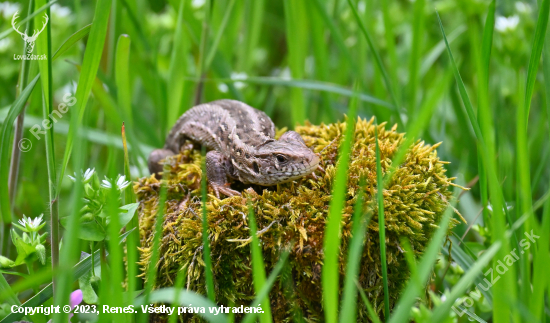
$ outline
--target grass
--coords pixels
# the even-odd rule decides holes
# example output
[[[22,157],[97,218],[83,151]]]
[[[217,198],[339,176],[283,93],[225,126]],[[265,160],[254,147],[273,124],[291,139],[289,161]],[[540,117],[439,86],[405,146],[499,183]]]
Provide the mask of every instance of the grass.
[[[317,123],[374,116],[378,122],[396,123],[406,136],[391,165],[402,163],[408,147],[420,138],[431,144],[444,143],[437,149],[440,159],[450,161],[447,174],[472,190],[456,194],[423,255],[415,256],[405,240],[402,247],[411,270],[410,279],[391,309],[384,268],[379,278],[384,282],[384,304],[371,304],[372,292],[356,285],[363,242],[373,231],[366,229],[370,217],[358,202],[353,213],[353,237],[340,237],[347,177],[352,126],[344,133],[325,233],[322,273],[322,302],[326,322],[355,322],[358,309],[365,308],[373,321],[408,322],[413,312],[423,317],[417,321],[466,322],[469,316],[480,322],[547,322],[550,318],[548,267],[550,263],[550,171],[546,165],[550,150],[550,40],[547,34],[550,0],[520,2],[488,0],[468,2],[458,1],[289,0],[279,1],[120,1],[62,2],[63,10],[55,0],[19,0],[12,5],[25,16],[17,20],[30,31],[42,26],[44,12],[51,18],[44,32],[37,37],[34,54],[46,54],[46,61],[13,60],[25,50],[23,41],[10,26],[14,11],[0,10],[0,205],[2,229],[1,255],[15,260],[16,251],[10,240],[11,223],[25,216],[45,215],[50,249],[46,266],[35,262],[31,278],[23,266],[5,269],[0,281],[0,303],[32,305],[68,304],[69,294],[80,286],[75,281],[93,267],[91,255],[79,260],[80,252],[92,253],[89,243],[80,239],[79,214],[85,190],[70,183],[65,176],[89,167],[112,178],[120,173],[133,180],[148,174],[145,161],[152,147],[161,147],[168,132],[178,117],[196,103],[225,98],[238,99],[266,112],[279,128],[310,122]],[[210,306],[216,303],[216,281],[211,270],[208,236],[203,234],[202,262],[206,264],[207,289],[204,296],[185,289],[188,267],[180,268],[173,288],[154,289],[157,271],[138,277],[142,268],[138,266],[140,238],[138,219],[134,217],[124,229],[117,221],[118,194],[111,190],[104,212],[114,218],[106,231],[110,242],[95,243],[94,265],[100,264],[99,305],[121,306],[160,303]],[[256,297],[249,305],[267,304],[285,266],[294,260],[284,251],[271,272],[266,272],[253,212],[248,218],[251,235],[252,284]],[[524,252],[472,306],[459,305],[470,313],[460,317],[451,310],[456,300],[470,296],[489,270],[497,271],[499,262],[515,250]],[[64,94],[73,92],[77,103],[38,138],[27,131],[57,110]],[[382,203],[384,189],[397,167],[384,167],[389,161],[377,160],[377,196],[363,196],[364,202]],[[160,186],[163,198],[158,210],[151,267],[158,263],[165,202],[170,203],[170,193]],[[120,314],[102,313],[92,319],[102,321],[146,322],[148,313]],[[468,221],[453,228],[451,250],[444,243],[454,206]],[[266,313],[245,315],[243,322],[271,322],[268,307]],[[54,317],[43,315],[26,318],[38,322],[68,321],[66,312]],[[208,322],[235,322],[234,315],[202,315]],[[379,207],[377,240],[384,240],[384,210]],[[526,250],[520,243],[531,230],[540,238]],[[33,145],[27,153],[12,149],[24,137]],[[518,16],[518,25],[503,26],[504,17]],[[124,205],[136,200],[130,188],[123,194]],[[10,313],[4,322],[22,319],[22,315]],[[384,317],[376,318],[374,306],[384,309]],[[59,226],[59,218],[68,218],[67,228]],[[345,255],[346,266],[339,269],[338,260]],[[203,207],[204,233],[209,216]],[[385,268],[385,248],[379,250]],[[423,293],[426,284],[433,293]],[[122,244],[115,243],[126,233]]]

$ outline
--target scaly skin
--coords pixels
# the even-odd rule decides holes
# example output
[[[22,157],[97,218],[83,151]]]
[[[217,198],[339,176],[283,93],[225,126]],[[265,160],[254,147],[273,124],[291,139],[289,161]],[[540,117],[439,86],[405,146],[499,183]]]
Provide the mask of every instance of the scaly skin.
[[[274,139],[275,127],[270,118],[263,112],[255,109],[241,102],[232,100],[220,100],[199,105],[192,108],[182,115],[168,135],[164,148],[155,150],[149,155],[149,168],[152,174],[162,171],[161,161],[165,158],[178,152],[186,138],[205,146],[209,151],[206,156],[206,165],[208,181],[218,197],[220,192],[228,196],[241,195],[229,187],[228,178],[240,181],[245,184],[255,184],[267,186],[288,182],[312,173],[319,165],[319,158],[312,150],[307,147],[299,134],[293,131],[286,132],[278,140]]]

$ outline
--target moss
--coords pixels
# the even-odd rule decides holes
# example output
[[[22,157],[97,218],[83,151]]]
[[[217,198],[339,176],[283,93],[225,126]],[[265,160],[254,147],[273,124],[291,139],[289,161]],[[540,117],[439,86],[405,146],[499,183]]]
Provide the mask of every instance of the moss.
[[[321,155],[321,165],[325,172],[316,171],[317,179],[310,176],[276,187],[253,187],[256,191],[248,190],[241,196],[219,200],[210,194],[207,202],[209,231],[217,303],[227,305],[250,304],[254,294],[251,270],[247,213],[247,198],[252,201],[257,220],[267,273],[271,271],[283,249],[290,248],[289,264],[271,291],[270,298],[275,322],[290,322],[294,313],[301,312],[307,322],[323,322],[321,272],[323,257],[323,240],[339,144],[346,126],[345,122],[333,124],[316,126],[308,124],[296,128],[310,148]],[[386,240],[390,302],[392,308],[409,275],[408,267],[399,243],[400,237],[408,238],[417,256],[423,252],[443,213],[451,196],[449,188],[453,179],[445,176],[444,162],[439,160],[435,149],[439,144],[431,146],[419,141],[408,149],[405,161],[400,165],[384,193],[384,209],[386,221]],[[182,269],[187,271],[187,287],[205,295],[204,266],[202,258],[201,208],[200,197],[201,159],[199,151],[188,145],[180,154],[171,158],[166,211],[156,287],[173,285],[177,272]],[[365,191],[370,198],[376,194],[376,167],[373,119],[369,121],[358,119],[349,174],[347,200],[342,219],[342,241],[340,257],[340,273],[344,274],[345,262],[352,224],[351,217],[360,178],[366,178]],[[361,263],[359,281],[379,315],[383,313],[383,292],[379,251],[377,207],[368,197],[365,207],[372,210],[374,215],[368,227]],[[140,264],[146,272],[151,252],[152,230],[157,208],[160,182],[152,176],[139,180],[134,187],[140,201],[140,232],[142,247]],[[382,123],[378,128],[381,152],[382,170],[386,172],[397,149],[404,139],[404,134],[396,132],[396,126],[387,131]],[[366,321],[366,309],[359,304],[358,319]],[[235,183],[232,188],[244,189],[246,186]]]

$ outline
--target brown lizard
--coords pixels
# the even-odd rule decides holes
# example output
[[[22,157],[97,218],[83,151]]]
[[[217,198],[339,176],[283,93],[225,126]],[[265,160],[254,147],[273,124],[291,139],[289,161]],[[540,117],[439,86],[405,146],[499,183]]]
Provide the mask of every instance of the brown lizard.
[[[162,171],[161,161],[167,157],[178,153],[186,138],[205,146],[210,150],[206,155],[206,170],[208,182],[218,197],[220,192],[228,196],[241,194],[229,187],[228,178],[238,180],[245,184],[255,184],[267,186],[288,182],[312,173],[319,165],[319,157],[309,148],[305,144],[301,136],[293,131],[287,131],[278,140],[274,140],[275,132],[275,126],[269,117],[263,112],[253,108],[241,102],[232,100],[220,100],[193,107],[182,115],[170,132],[166,140],[164,148],[155,150],[150,154],[148,163],[151,173],[157,173]]]

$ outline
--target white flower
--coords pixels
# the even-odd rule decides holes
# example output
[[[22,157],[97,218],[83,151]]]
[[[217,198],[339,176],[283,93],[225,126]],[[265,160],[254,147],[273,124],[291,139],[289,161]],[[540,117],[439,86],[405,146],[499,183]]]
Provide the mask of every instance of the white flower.
[[[228,86],[224,83],[220,83],[218,86],[218,90],[223,93],[227,93],[228,91]]]
[[[95,172],[95,168],[91,169],[89,168],[84,172],[83,173],[81,169],[82,178],[83,182],[88,182],[91,178]],[[75,171],[74,176],[68,175],[68,176],[72,181],[76,182],[76,173]]]
[[[248,77],[246,73],[242,72],[243,73],[232,72],[230,77],[231,77],[232,80],[246,80]],[[234,82],[234,86],[238,89],[241,89],[245,87],[246,85],[245,83],[241,82]]]
[[[121,191],[123,190],[130,185],[130,182],[125,180],[125,175],[120,176],[119,174],[117,181],[116,182],[117,189]],[[105,176],[105,180],[102,181],[101,186],[104,188],[108,189],[112,188],[112,180],[106,177]]]
[[[63,18],[68,17],[70,16],[71,12],[70,8],[61,6],[56,3],[51,6],[51,13],[59,18]]]
[[[21,10],[21,7],[19,3],[4,2],[0,2],[0,12],[3,15],[4,19],[12,19],[13,16],[16,12]]]
[[[515,3],[515,7],[518,12],[523,13],[529,13],[531,12],[531,8],[529,4],[523,2],[519,2],[519,1]]]
[[[11,39],[9,38],[5,38],[1,40],[0,41],[0,53],[5,52],[11,47],[12,43]]]
[[[193,0],[191,4],[193,8],[198,8],[202,7],[205,3],[205,0]]]
[[[519,16],[515,15],[510,17],[505,17],[501,16],[497,17],[495,23],[495,29],[500,32],[503,33],[510,31],[512,31],[516,28],[519,23]]]
[[[43,225],[41,227],[43,214],[34,219],[32,219],[23,215],[23,219],[18,220],[18,223],[23,227],[30,231],[38,231]]]

